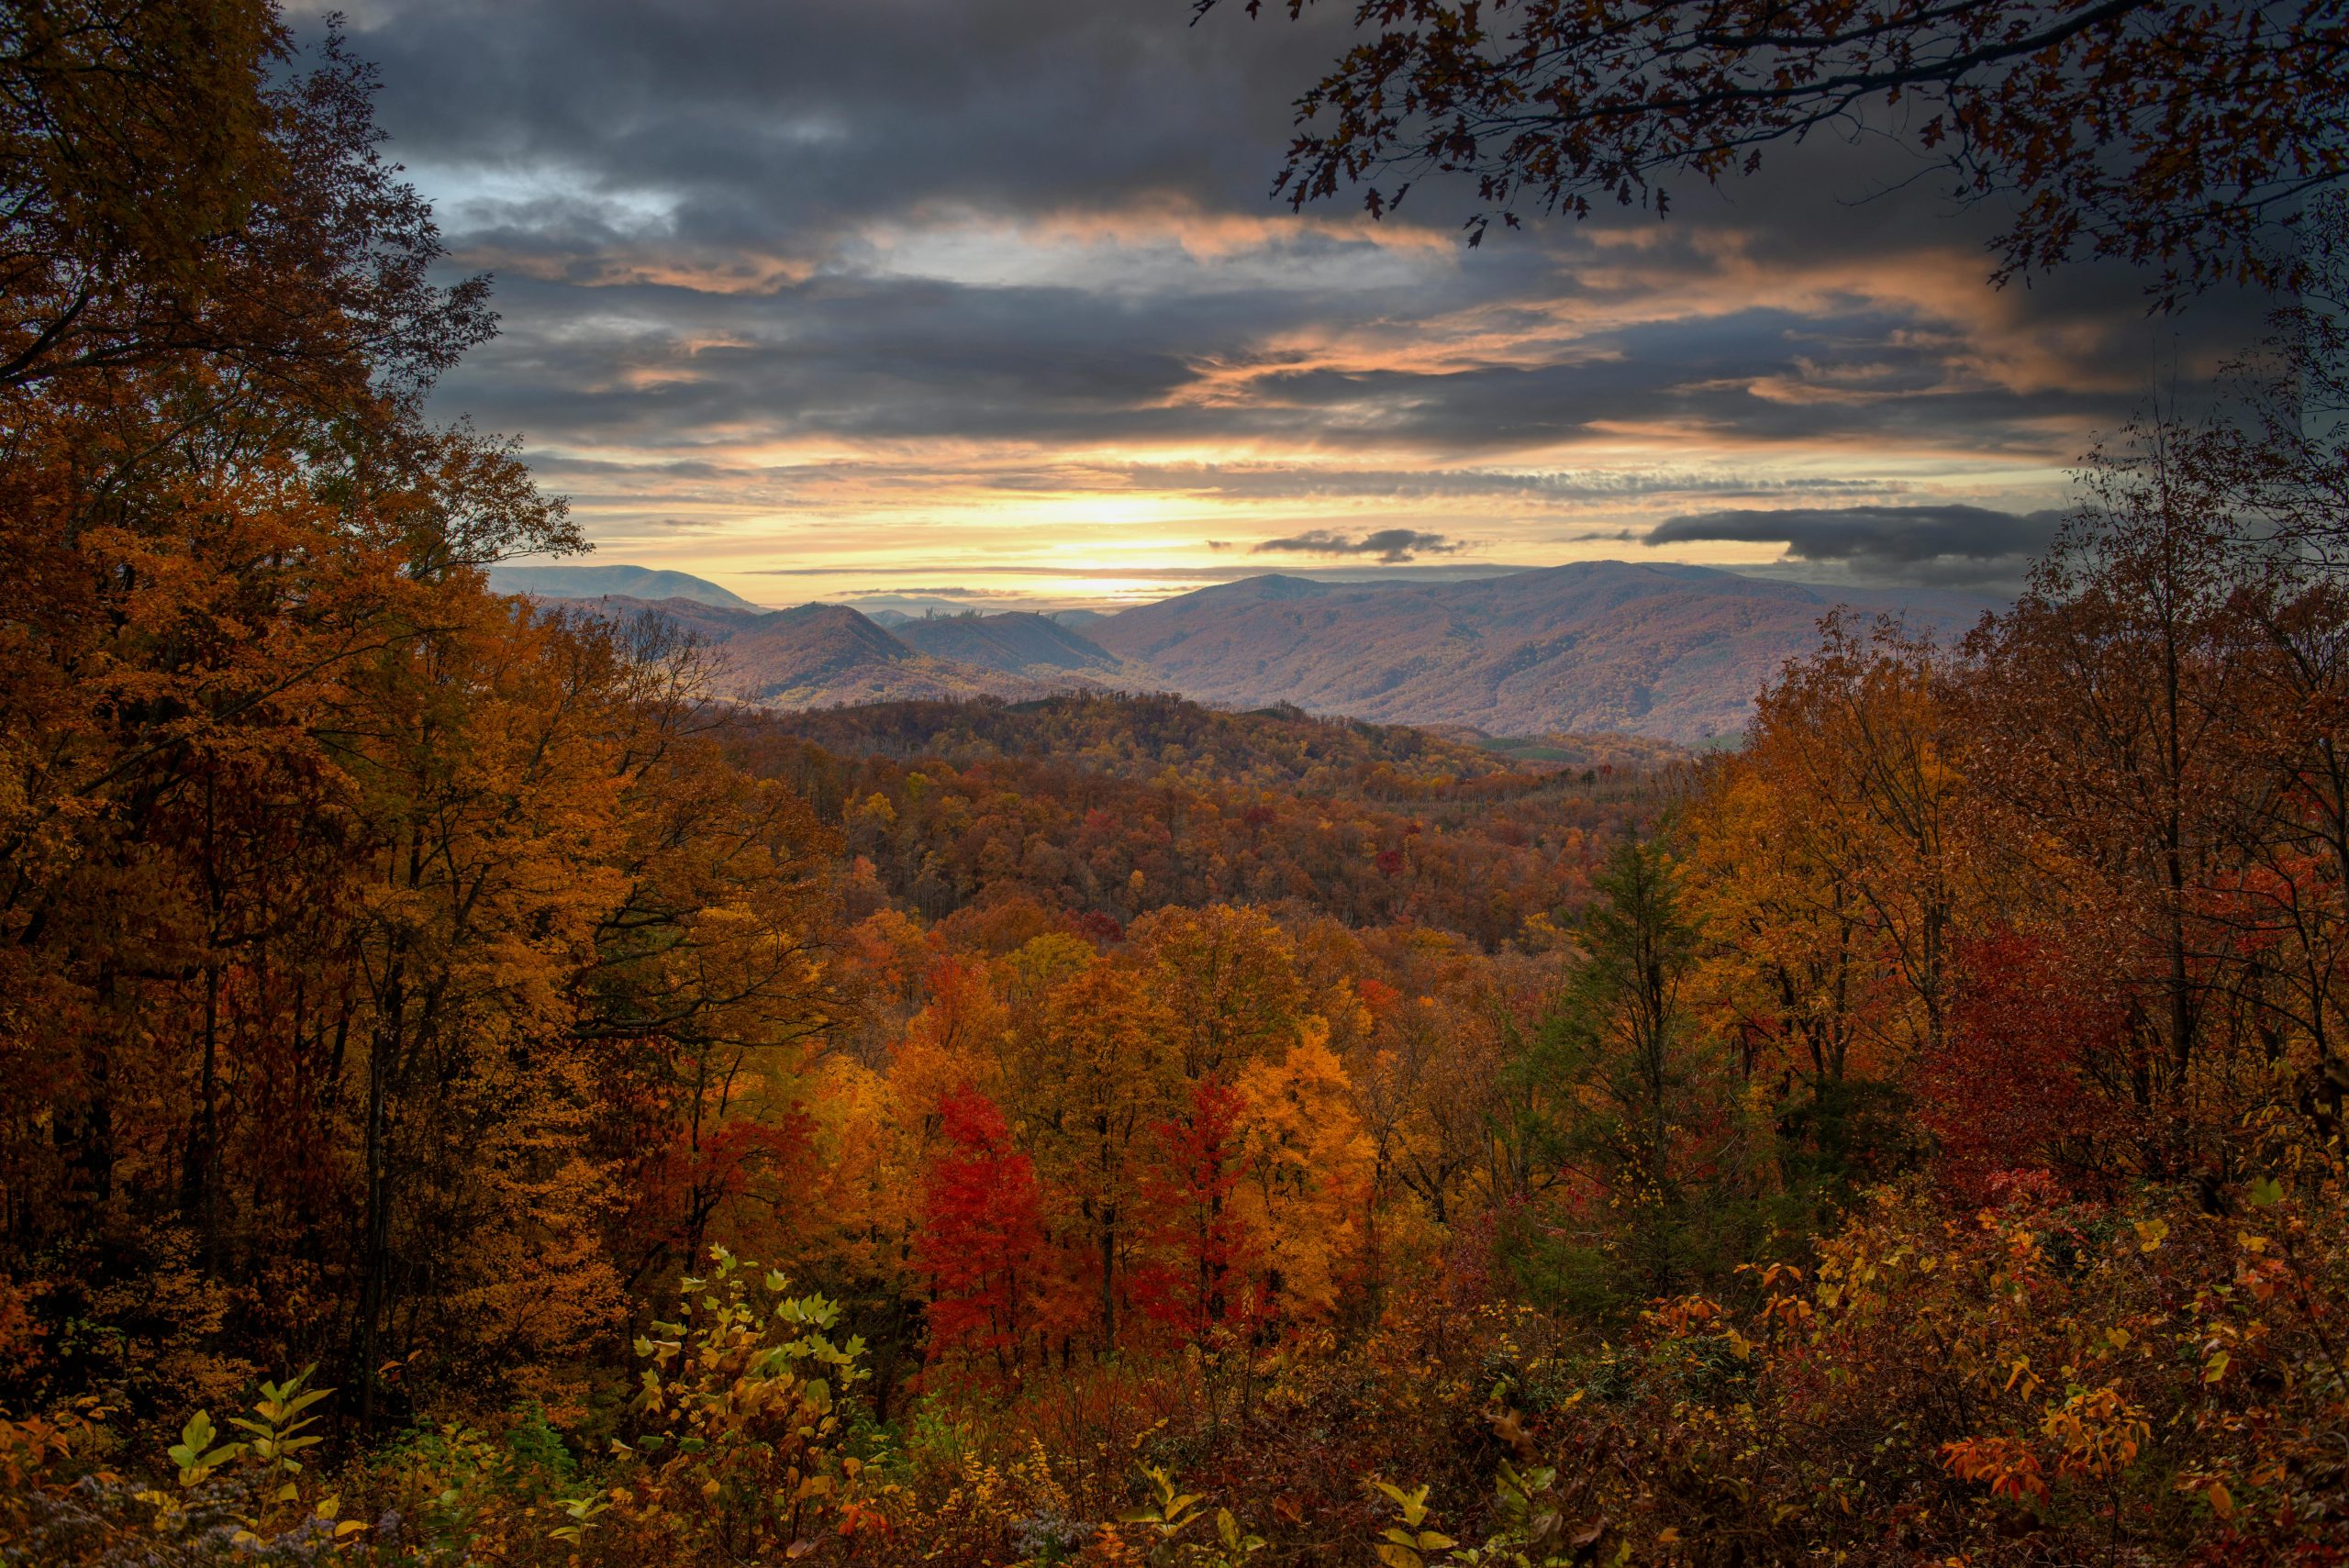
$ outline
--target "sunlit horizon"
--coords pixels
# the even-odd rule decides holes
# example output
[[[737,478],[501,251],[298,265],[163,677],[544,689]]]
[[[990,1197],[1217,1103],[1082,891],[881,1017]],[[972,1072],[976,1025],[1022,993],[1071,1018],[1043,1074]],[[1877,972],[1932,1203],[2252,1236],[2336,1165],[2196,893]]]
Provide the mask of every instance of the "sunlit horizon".
[[[1457,228],[1470,193],[1431,182],[1380,222],[1344,201],[1292,212],[1265,194],[1288,134],[1286,103],[1328,31],[1187,24],[1188,6],[1029,6],[907,30],[881,12],[821,12],[737,38],[682,17],[656,56],[639,59],[622,28],[570,28],[526,7],[455,25],[424,0],[379,0],[353,15],[354,44],[384,65],[385,147],[436,209],[454,274],[491,272],[503,331],[447,377],[432,406],[518,437],[542,484],[569,497],[597,561],[689,572],[761,605],[949,588],[972,601],[1044,607],[1135,604],[1251,571],[1652,560],[1780,570],[1820,580],[2010,588],[2069,499],[2069,470],[2171,379],[2195,380],[2240,343],[2245,313],[2217,296],[2156,328],[2132,278],[2091,265],[1994,290],[1985,242],[2002,218],[1913,183],[1901,156],[1874,144],[1824,146],[1719,192],[1681,191],[1668,221],[1635,209],[1533,222],[1469,249]],[[1871,508],[1864,541],[1829,550],[1810,519]],[[1787,512],[1780,539],[1759,539],[1753,511]],[[1405,552],[1363,543],[1397,529],[1421,541]]]

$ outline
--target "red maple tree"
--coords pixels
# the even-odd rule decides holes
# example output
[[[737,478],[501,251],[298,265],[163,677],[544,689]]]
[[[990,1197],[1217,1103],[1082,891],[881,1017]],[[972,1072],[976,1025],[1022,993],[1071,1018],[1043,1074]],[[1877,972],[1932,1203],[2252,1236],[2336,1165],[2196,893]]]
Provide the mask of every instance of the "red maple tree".
[[[1136,1303],[1149,1318],[1195,1344],[1208,1343],[1220,1329],[1251,1326],[1262,1313],[1256,1242],[1231,1200],[1242,1174],[1240,1122],[1244,1105],[1237,1091],[1212,1077],[1195,1084],[1184,1116],[1160,1123],[1154,1132],[1153,1159],[1141,1184],[1146,1216],[1144,1230],[1154,1256],[1134,1276]]]
[[[1014,1151],[1006,1120],[990,1098],[966,1084],[942,1097],[939,1109],[945,1146],[930,1166],[925,1185],[923,1218],[917,1242],[917,1262],[931,1281],[928,1314],[930,1358],[991,1359],[998,1374],[1012,1376],[1019,1367],[1022,1343],[1034,1320],[1042,1246],[1041,1190],[1029,1155]]]

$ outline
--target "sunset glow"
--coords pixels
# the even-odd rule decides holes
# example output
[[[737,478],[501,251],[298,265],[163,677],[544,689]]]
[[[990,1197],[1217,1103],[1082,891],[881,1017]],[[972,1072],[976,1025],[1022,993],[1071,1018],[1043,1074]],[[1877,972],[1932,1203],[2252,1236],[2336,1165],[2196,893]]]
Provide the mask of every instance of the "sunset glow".
[[[1636,212],[1539,224],[1469,250],[1455,232],[1464,194],[1431,183],[1385,222],[1335,202],[1294,213],[1264,195],[1286,135],[1285,105],[1326,28],[1275,35],[1230,17],[1190,29],[1185,6],[817,6],[750,20],[707,7],[640,57],[624,16],[607,30],[525,6],[478,14],[390,0],[358,14],[358,41],[385,66],[384,121],[463,268],[494,272],[504,334],[447,381],[440,402],[523,438],[536,473],[572,498],[601,560],[691,571],[762,604],[948,590],[974,603],[1062,606],[1146,599],[1255,572],[1485,570],[1604,557],[1768,565],[1815,575],[2010,583],[2021,561],[1786,561],[1769,541],[1644,542],[1658,523],[1726,509],[1973,506],[2032,517],[2061,506],[2066,469],[2175,367],[2206,362],[2231,326],[2223,308],[2152,335],[2136,297],[2087,269],[2040,287],[1987,288],[1988,214],[1948,205],[1865,148],[1821,149],[1798,181],[1765,174],[1723,195],[1687,192],[1669,222]],[[1406,562],[1346,553],[1339,545],[1397,528],[1436,540]]]

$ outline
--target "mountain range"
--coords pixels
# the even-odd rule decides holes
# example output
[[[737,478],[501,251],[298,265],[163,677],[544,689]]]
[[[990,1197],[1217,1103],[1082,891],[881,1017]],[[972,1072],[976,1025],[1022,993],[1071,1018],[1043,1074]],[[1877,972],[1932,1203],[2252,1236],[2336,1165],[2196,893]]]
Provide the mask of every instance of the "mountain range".
[[[1261,576],[1130,609],[1088,629],[1102,648],[1158,673],[1168,687],[1205,702],[1246,707],[1283,699],[1307,709],[1392,723],[1460,723],[1497,735],[1621,730],[1690,743],[1742,729],[1756,690],[1788,659],[1816,647],[1818,620],[1839,603],[1946,633],[1972,623],[1991,602],[1944,592],[1834,590],[1690,565],[1594,562],[1461,582],[1383,585]]]
[[[689,628],[720,650],[737,696],[784,708],[987,695],[1016,701],[1079,689],[1165,690],[1223,707],[1251,710],[1286,702],[1310,712],[1413,726],[1460,726],[1498,737],[1620,731],[1692,745],[1738,732],[1750,714],[1753,694],[1787,661],[1816,646],[1819,619],[1840,603],[1863,616],[1891,615],[1945,637],[1971,624],[1995,602],[1941,590],[1838,590],[1688,565],[1598,561],[1456,583],[1338,584],[1273,574],[1215,586],[1074,625],[1033,612],[932,616],[884,626],[848,606],[809,605],[778,612],[681,597],[607,594],[591,601],[607,614],[654,610]]]
[[[734,608],[682,598],[647,600],[619,594],[563,602],[612,618],[652,613],[692,633],[719,656],[719,695],[780,708],[815,708],[891,701],[931,700],[989,696],[1025,701],[1095,682],[1066,679],[1029,679],[1011,669],[968,663],[924,653],[851,606],[813,603],[788,609]],[[1008,647],[1019,639],[1007,635],[992,639]]]

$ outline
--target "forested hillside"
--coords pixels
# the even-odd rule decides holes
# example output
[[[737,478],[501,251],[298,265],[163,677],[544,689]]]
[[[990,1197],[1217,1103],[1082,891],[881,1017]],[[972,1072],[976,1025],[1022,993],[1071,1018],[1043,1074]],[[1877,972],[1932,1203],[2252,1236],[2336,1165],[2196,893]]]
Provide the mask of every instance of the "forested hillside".
[[[1623,730],[1687,745],[1738,732],[1751,715],[1753,692],[1787,659],[1808,649],[1818,617],[1842,605],[1863,616],[1891,614],[1920,628],[1961,634],[1991,602],[1967,594],[1823,589],[1683,564],[1586,562],[1464,582],[1428,584],[1336,584],[1281,576],[1252,578],[1127,610],[1087,629],[1093,640],[1155,673],[1164,684],[1204,701],[1244,706],[1282,699],[1318,711],[1408,724],[1467,724],[1503,736],[1562,730]]]
[[[1115,678],[1122,662],[1079,633],[1045,616],[1028,611],[988,616],[966,615],[907,619],[894,630],[899,639],[923,652],[984,668],[1052,678],[1069,670]]]
[[[987,700],[882,704],[782,715],[738,715],[745,734],[788,734],[844,755],[931,756],[956,762],[1017,757],[1051,760],[1083,770],[1141,782],[1169,776],[1225,784],[1302,785],[1320,791],[1433,788],[1517,775],[1504,757],[1471,740],[1442,738],[1421,729],[1311,717],[1291,706],[1233,713],[1168,695],[1070,694],[1018,705]],[[1649,760],[1666,762],[1677,754],[1669,747],[1654,747]]]
[[[1709,755],[1565,734],[1522,760],[1415,729],[1091,694],[1029,704],[926,701],[788,717],[743,708],[678,617],[574,612],[491,591],[490,564],[584,545],[507,442],[426,417],[424,390],[492,328],[479,282],[444,282],[430,214],[377,155],[366,69],[335,44],[302,56],[265,6],[194,0],[14,8],[0,67],[7,302],[0,342],[0,1561],[11,1564],[1240,1564],[2336,1563],[2349,1557],[2349,1229],[2343,1159],[2349,885],[2349,630],[2340,318],[2279,312],[2263,399],[2237,424],[2133,431],[2083,478],[2077,514],[2014,607],[1960,638],[1831,617],[1763,686],[1741,747]],[[2302,239],[2326,298],[2349,297],[2349,214],[2321,202]]]
[[[1171,698],[1071,697],[1023,711],[985,705],[841,709],[790,721],[738,714],[729,727],[734,754],[755,773],[785,781],[839,829],[851,863],[843,900],[856,913],[885,902],[931,919],[978,919],[1011,895],[1113,937],[1124,923],[1165,907],[1233,903],[1334,917],[1349,925],[1423,925],[1498,950],[1531,928],[1549,940],[1551,916],[1579,906],[1604,849],[1683,782],[1672,767],[1513,772],[1486,754],[1404,731],[1280,715],[1224,716]],[[903,743],[908,725],[936,737],[928,746]]]

